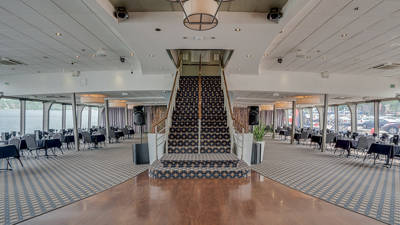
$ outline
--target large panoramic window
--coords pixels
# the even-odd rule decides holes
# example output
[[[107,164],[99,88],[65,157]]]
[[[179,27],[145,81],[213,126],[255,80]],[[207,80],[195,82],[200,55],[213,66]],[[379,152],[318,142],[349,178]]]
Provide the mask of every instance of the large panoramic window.
[[[310,108],[304,108],[302,109],[303,117],[303,127],[306,128],[312,127],[311,126],[311,115]]]
[[[390,134],[388,135],[391,136],[395,134],[400,134],[400,101],[398,100],[394,100],[392,101],[384,101],[380,103],[379,112],[379,131],[380,135],[384,133]]]
[[[357,104],[357,132],[362,134],[367,133],[365,134],[370,134],[374,133],[374,103],[360,103],[362,104]]]
[[[84,107],[83,111],[82,109],[81,120],[81,129],[87,129],[88,127],[88,121],[89,111],[89,107]]]
[[[91,107],[91,124],[92,128],[93,126],[97,127],[98,125],[98,109],[99,111],[98,107]]]
[[[0,132],[13,132],[11,131],[19,132],[20,130],[20,102],[19,100],[3,98],[0,98]]]
[[[66,127],[64,128],[69,129],[73,129],[73,122],[72,107],[71,105],[66,105]]]
[[[291,126],[292,122],[292,109],[287,109],[287,125],[290,126]]]
[[[318,109],[315,107],[312,108],[313,118],[313,128],[319,129],[320,127],[320,118]]]
[[[25,119],[26,123],[25,128],[25,133],[34,133],[35,130],[43,130],[43,104],[42,102],[32,101],[26,101],[26,115]]]
[[[60,104],[53,104],[50,109],[49,114],[49,129],[54,129],[52,130],[58,131],[62,129],[62,105]]]
[[[351,131],[351,115],[349,107],[346,105],[341,105],[339,106],[338,107],[338,129],[340,132],[344,132]]]
[[[328,107],[328,113],[327,117],[328,115],[327,122],[327,129],[334,131],[335,131],[335,116],[334,107]]]

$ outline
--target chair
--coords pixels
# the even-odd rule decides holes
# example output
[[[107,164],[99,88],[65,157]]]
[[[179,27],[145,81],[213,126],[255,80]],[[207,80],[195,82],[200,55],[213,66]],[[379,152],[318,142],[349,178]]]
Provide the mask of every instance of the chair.
[[[334,133],[330,133],[326,134],[326,141],[327,147],[331,146],[332,148],[332,146],[335,142],[336,134]]]
[[[18,152],[18,156],[17,158],[22,166],[23,168],[23,165],[20,159],[20,152],[21,152],[23,156],[23,153],[20,148],[21,144],[21,140],[18,138],[13,138],[9,140],[9,145],[14,145],[16,148]]]
[[[35,140],[35,137],[32,135],[26,135],[25,138],[25,142],[26,140],[27,147],[30,152],[35,151],[36,151],[36,157],[39,157],[39,151],[44,149],[46,148],[37,146],[37,144]]]
[[[124,138],[127,137],[129,138],[129,132],[128,127],[127,129],[126,127],[122,129],[123,135],[124,133]]]
[[[361,151],[361,154],[365,154],[369,149],[372,144],[375,143],[375,139],[374,137],[362,136],[361,136],[358,141],[357,150]]]
[[[112,129],[110,129],[109,132],[109,139],[110,143],[112,143],[112,139],[114,139],[117,143],[118,139],[116,135],[114,130]]]
[[[392,143],[396,145],[399,145],[399,135],[394,135],[392,139]]]
[[[86,144],[88,144],[88,149],[91,149],[91,144],[93,143],[91,137],[90,133],[88,132],[82,132],[84,146]]]

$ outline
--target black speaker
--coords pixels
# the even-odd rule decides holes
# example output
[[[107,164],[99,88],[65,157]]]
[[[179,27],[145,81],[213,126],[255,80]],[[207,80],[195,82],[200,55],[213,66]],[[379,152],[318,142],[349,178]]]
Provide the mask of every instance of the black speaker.
[[[144,110],[143,106],[137,106],[135,107],[134,108],[134,124],[137,125],[141,126],[145,125],[145,119]]]
[[[257,106],[250,106],[249,109],[249,125],[258,125],[259,123],[259,107]]]

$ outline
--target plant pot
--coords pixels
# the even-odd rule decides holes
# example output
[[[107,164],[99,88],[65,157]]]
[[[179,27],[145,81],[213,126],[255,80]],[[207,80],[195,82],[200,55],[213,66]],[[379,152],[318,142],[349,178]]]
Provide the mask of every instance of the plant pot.
[[[258,164],[262,162],[264,150],[265,142],[263,141],[259,141],[261,142],[254,142],[253,144],[251,158],[251,164]]]

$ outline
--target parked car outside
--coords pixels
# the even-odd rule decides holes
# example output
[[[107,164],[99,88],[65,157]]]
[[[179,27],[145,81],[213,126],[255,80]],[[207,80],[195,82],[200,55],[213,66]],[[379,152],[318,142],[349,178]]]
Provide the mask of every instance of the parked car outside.
[[[393,123],[388,123],[381,128],[383,130],[390,134],[398,134],[400,129],[400,122],[391,122]]]

